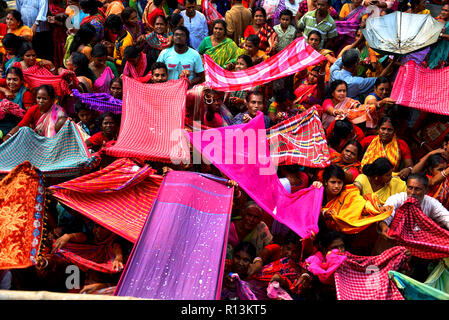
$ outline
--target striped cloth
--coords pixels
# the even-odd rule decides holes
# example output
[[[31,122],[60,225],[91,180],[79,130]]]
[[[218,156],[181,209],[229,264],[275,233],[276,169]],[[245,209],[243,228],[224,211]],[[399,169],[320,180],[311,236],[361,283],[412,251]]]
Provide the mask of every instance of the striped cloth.
[[[15,167],[25,161],[28,161],[42,172],[45,177],[67,177],[81,174],[99,164],[99,159],[96,155],[92,155],[87,148],[79,130],[73,121],[68,120],[54,137],[50,138],[44,137],[39,135],[29,127],[21,127],[18,132],[0,146],[0,173],[5,173],[9,172]]]
[[[408,61],[406,64],[400,67],[395,81],[392,88],[391,97],[398,104],[428,112],[445,115],[449,115],[449,67],[431,70],[418,65],[413,61]]]
[[[307,44],[304,37],[296,39],[288,46],[280,52],[261,63],[242,71],[229,71],[224,69],[215,63],[208,55],[204,55],[204,60],[206,84],[213,89],[226,92],[248,90],[255,87],[290,75],[302,70],[310,66],[316,65],[327,58],[320,54]]]
[[[201,156],[215,166],[230,179],[235,180],[243,190],[269,214],[276,220],[290,228],[301,237],[306,238],[318,233],[318,219],[321,208],[323,192],[323,188],[318,189],[312,186],[298,191],[292,194],[285,189],[280,182],[269,152],[263,113],[258,112],[257,116],[248,123],[200,131],[195,131],[187,134],[194,148],[201,152]],[[194,153],[194,162],[201,159],[196,159],[196,153]]]
[[[113,232],[134,243],[136,242],[153,204],[162,180],[161,176],[155,175],[153,170],[148,165],[140,166],[130,159],[120,158],[105,168],[100,170],[48,188],[54,197],[64,204]]]
[[[330,155],[324,130],[321,123],[319,116],[315,108],[311,108],[296,116],[288,119],[278,124],[267,130],[267,138],[270,145],[271,153],[271,157],[276,165],[286,165],[297,164],[308,167],[323,168],[330,165]]]
[[[192,172],[182,171],[171,171],[166,175],[150,214],[118,284],[115,295],[164,300],[211,300],[220,298],[225,259],[227,239],[233,198],[233,189]]]
[[[131,157],[154,161],[178,163],[190,159],[190,153],[183,132],[184,127],[186,99],[188,83],[187,79],[173,80],[164,83],[150,84],[144,84],[125,76],[123,80],[123,99],[122,120],[116,145],[104,149],[107,155],[118,157]]]
[[[105,93],[81,93],[77,90],[73,89],[71,93],[83,103],[87,104],[91,109],[101,112],[101,113],[110,112],[117,114],[122,114],[122,100],[116,99],[109,94]]]
[[[437,224],[429,217],[423,213],[417,199],[413,198],[408,198],[404,204],[397,210],[389,228],[388,235],[394,237],[399,245],[404,246],[410,251],[413,256],[425,259],[436,259],[449,257],[449,231],[441,227]]]
[[[62,73],[58,75],[52,74],[49,70],[44,67],[40,67],[37,63],[35,65],[23,71],[24,79],[27,85],[31,88],[35,88],[45,84],[50,85],[54,88],[57,96],[71,95],[71,89],[69,88],[78,86],[79,81],[74,72],[69,70],[63,69]]]
[[[203,13],[206,18],[207,22],[210,23],[214,21],[215,20],[220,19],[224,20],[223,16],[217,11],[210,1],[211,0],[203,0],[202,3],[202,9]]]
[[[449,300],[449,294],[434,288],[424,283],[420,282],[401,273],[394,271],[389,271],[389,276],[393,281],[397,288],[399,289],[406,300]]]
[[[396,271],[404,265],[407,259],[405,254],[406,248],[397,246],[384,251],[381,255],[375,256],[357,256],[346,252],[347,258],[337,270],[334,275],[338,300],[402,300],[404,299],[399,291],[389,278],[388,273],[391,270]]]

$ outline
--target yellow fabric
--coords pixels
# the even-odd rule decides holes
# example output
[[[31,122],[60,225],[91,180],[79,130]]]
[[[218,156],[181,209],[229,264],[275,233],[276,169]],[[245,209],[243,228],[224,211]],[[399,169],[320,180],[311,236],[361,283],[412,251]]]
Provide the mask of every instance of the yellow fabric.
[[[393,176],[390,182],[382,188],[374,192],[369,181],[367,176],[363,174],[359,174],[354,181],[354,183],[361,188],[360,194],[364,196],[374,193],[382,206],[390,196],[398,193],[407,191],[407,187],[406,182],[397,176]]]
[[[400,163],[401,157],[400,151],[396,137],[394,136],[391,142],[384,147],[378,135],[372,140],[372,141],[368,147],[361,162],[362,169],[364,165],[373,163],[377,159],[381,157],[387,157],[393,165],[393,171],[397,171]]]
[[[364,197],[360,194],[359,189],[353,185],[347,185],[338,197],[322,207],[330,213],[333,219],[333,223],[329,227],[334,227],[337,231],[350,234],[358,233],[366,228],[371,224],[385,219],[389,217],[393,211],[392,207],[387,208],[383,213],[380,209],[380,204],[377,198],[374,194],[368,195]]]
[[[121,44],[119,47],[118,51],[117,48],[117,40],[115,45],[113,54],[113,58],[116,59],[116,64],[121,66],[122,65],[122,61],[124,58],[124,52],[126,48],[127,47],[133,45],[133,39],[131,34],[127,31],[126,32],[127,34],[123,40],[120,40]]]
[[[23,26],[19,28],[12,32],[14,34],[17,36],[18,36],[25,37],[23,38],[29,37],[30,42],[31,41],[33,37],[33,33],[31,29],[31,28],[27,27],[29,26],[23,25]]]

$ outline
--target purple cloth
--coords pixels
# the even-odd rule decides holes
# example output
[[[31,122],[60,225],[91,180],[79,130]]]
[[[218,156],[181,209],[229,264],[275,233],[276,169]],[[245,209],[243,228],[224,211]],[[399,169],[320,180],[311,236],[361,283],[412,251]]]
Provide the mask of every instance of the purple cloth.
[[[116,99],[109,94],[105,93],[81,93],[77,90],[73,88],[72,92],[75,97],[79,99],[84,103],[89,105],[91,109],[98,111],[102,113],[107,112],[111,112],[117,114],[122,114],[122,100]]]
[[[166,176],[160,188],[157,198],[147,219],[114,294],[118,296],[128,296],[151,299],[174,300],[209,300],[220,299],[228,233],[233,196],[233,188],[229,188],[224,184],[213,181],[193,172],[181,171],[171,171]]]

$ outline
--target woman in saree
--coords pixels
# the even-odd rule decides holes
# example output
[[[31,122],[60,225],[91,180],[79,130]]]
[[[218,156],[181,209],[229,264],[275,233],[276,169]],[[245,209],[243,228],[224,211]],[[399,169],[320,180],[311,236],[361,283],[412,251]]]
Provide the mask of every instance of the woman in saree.
[[[134,8],[130,7],[126,7],[121,13],[121,18],[123,22],[124,28],[130,33],[133,38],[133,41],[136,42],[139,37],[145,33],[144,25],[142,23],[138,18],[138,16],[137,12]]]
[[[218,64],[221,68],[227,68],[229,64],[234,64],[239,56],[244,53],[244,49],[239,48],[232,39],[226,37],[227,23],[223,20],[215,20],[212,24],[212,35],[207,37],[203,39],[198,49],[198,53],[202,55],[206,54],[210,56],[214,62]]]
[[[84,17],[79,25],[81,26],[87,23],[92,25],[96,31],[96,36],[95,40],[98,41],[104,38],[105,34],[105,30],[104,26],[106,18],[102,9],[103,5],[102,3],[96,0],[80,0],[80,7],[85,14],[88,14],[88,16]]]
[[[145,26],[148,30],[153,31],[155,26],[155,18],[159,16],[162,16],[167,17],[167,12],[166,12],[164,7],[167,1],[163,0],[149,0],[145,8],[144,12],[142,16],[142,21]]]
[[[10,67],[16,62],[20,60],[20,58],[17,53],[20,48],[26,40],[11,33],[7,33],[1,41],[2,43],[1,51],[2,65],[3,69],[2,70],[2,77],[4,78],[9,67]]]
[[[346,3],[341,8],[339,15],[338,20],[335,21],[339,35],[338,38],[338,48],[340,49],[352,43],[355,39],[355,33],[359,27],[364,26],[367,18],[368,18],[368,14],[366,14],[366,7],[362,4],[363,0],[352,0],[352,2]]]
[[[324,128],[327,129],[334,120],[339,120],[347,118],[354,124],[363,127],[374,128],[377,121],[377,115],[375,111],[375,107],[368,105],[363,105],[358,101],[351,98],[347,97],[347,85],[345,81],[341,80],[335,80],[330,84],[329,91],[330,98],[324,100],[322,105],[323,109],[322,123]]]
[[[322,113],[321,98],[325,90],[325,82],[324,78],[326,61],[323,61],[323,64],[316,66],[311,70],[308,71],[308,75],[306,79],[302,81],[296,89],[295,88],[294,94],[296,97],[295,103],[299,104],[299,109],[304,110],[308,109],[314,106],[317,110],[321,118]]]
[[[133,46],[126,47],[124,54],[125,67],[122,74],[126,76],[130,77],[144,83],[150,82],[151,78],[151,65],[148,65],[146,55],[142,52],[138,46]]]
[[[46,85],[39,86],[36,91],[36,105],[29,108],[23,118],[2,140],[6,141],[22,127],[27,126],[35,130],[39,135],[50,138],[56,134],[55,126],[59,119],[62,118],[67,117],[67,115],[63,108],[56,104],[55,105],[56,97],[55,92],[52,86]]]
[[[267,17],[265,9],[261,7],[258,7],[252,10],[253,23],[246,28],[244,32],[244,36],[245,40],[249,35],[257,35],[260,40],[259,46],[260,50],[264,51],[269,55],[275,53],[276,49],[276,43],[277,35],[273,28],[266,21]]]
[[[427,58],[428,68],[433,69],[438,68],[446,66],[448,61],[449,55],[449,4],[444,4],[441,10],[440,14],[436,19],[441,22],[445,24],[444,28],[440,34],[440,37],[438,42],[431,46],[431,48]]]
[[[107,47],[100,43],[97,43],[92,50],[92,62],[89,63],[89,68],[93,73],[95,77],[95,81],[93,83],[93,92],[98,93],[109,93],[110,82],[113,78],[118,76],[118,72],[115,64],[107,60],[108,54]]]
[[[374,91],[368,94],[364,101],[364,105],[369,105],[374,107],[376,111],[378,118],[381,118],[386,114],[387,108],[392,106],[396,102],[389,97],[391,90],[391,84],[390,79],[384,76],[381,76],[376,79],[374,86]],[[373,124],[377,127],[377,122]]]
[[[362,129],[352,123],[349,119],[346,118],[341,120],[337,120],[331,123],[331,124],[326,131],[326,138],[331,152],[342,152],[344,147],[349,140],[355,140],[360,143],[365,137],[365,135]]]
[[[151,33],[140,36],[137,42],[147,56],[148,60],[148,64],[151,65],[156,62],[159,55],[162,50],[168,48],[172,45],[173,40],[173,36],[172,32],[168,32],[168,21],[166,17],[162,15],[155,17],[154,24],[154,29]]]
[[[21,13],[16,10],[9,10],[6,16],[6,25],[0,26],[1,33],[0,38],[3,38],[4,34],[11,33],[17,36],[23,37],[26,41],[31,41],[33,37],[33,33],[31,29],[27,26],[23,24],[22,17]]]
[[[35,68],[36,69],[44,68],[53,74],[57,74],[56,68],[52,62],[48,60],[42,59],[38,59],[35,51],[31,42],[25,42],[18,51],[17,54],[21,60],[13,64],[13,67],[17,67],[21,69],[24,73],[29,72],[35,72]]]
[[[95,75],[89,67],[90,60],[83,54],[79,52],[73,52],[67,61],[67,69],[74,72],[79,82],[79,88],[80,92],[92,92],[93,88],[93,84],[95,80]]]
[[[358,175],[353,184],[359,189],[362,196],[370,194],[376,194],[381,204],[384,204],[389,197],[400,192],[406,192],[407,188],[405,181],[398,177],[392,175],[393,167],[390,161],[385,157],[380,157],[370,164],[365,165],[362,169],[362,174]]]
[[[405,180],[412,171],[413,163],[410,149],[407,143],[403,140],[396,137],[395,130],[397,126],[395,121],[392,117],[384,116],[379,122],[379,127],[378,134],[365,137],[361,143],[363,148],[366,150],[361,163],[362,168],[367,164],[371,164],[378,158],[383,157],[387,157],[393,166],[393,172],[398,172],[399,177]],[[401,167],[404,168],[400,170]]]

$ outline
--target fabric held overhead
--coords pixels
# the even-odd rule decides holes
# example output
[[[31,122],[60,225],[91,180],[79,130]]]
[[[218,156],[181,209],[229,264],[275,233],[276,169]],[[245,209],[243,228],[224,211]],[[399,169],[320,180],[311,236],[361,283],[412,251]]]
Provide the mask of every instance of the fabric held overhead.
[[[369,17],[366,22],[366,28],[362,32],[371,49],[383,54],[397,54],[404,55],[418,50],[428,46],[438,41],[439,35],[445,25],[429,15],[419,14],[414,14],[397,11],[386,15],[378,17]]]

